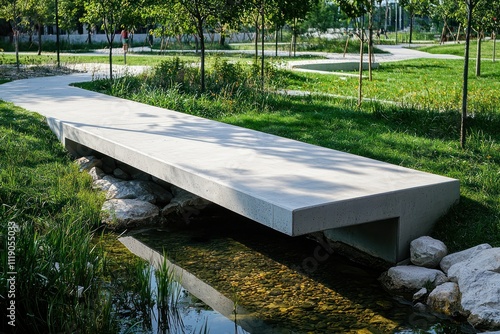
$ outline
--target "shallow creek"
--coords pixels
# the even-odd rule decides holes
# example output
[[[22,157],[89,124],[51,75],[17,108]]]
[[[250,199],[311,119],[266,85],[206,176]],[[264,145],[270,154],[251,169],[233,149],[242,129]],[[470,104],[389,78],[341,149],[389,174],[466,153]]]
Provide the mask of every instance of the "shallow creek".
[[[181,302],[189,306],[183,312],[192,314],[183,318],[183,332],[200,333],[200,322],[206,322],[206,327],[210,333],[476,333],[466,324],[440,318],[434,315],[415,313],[410,305],[394,298],[382,290],[377,280],[380,272],[354,264],[345,258],[330,252],[318,243],[302,237],[292,238],[224,210],[219,209],[208,211],[190,221],[188,225],[167,226],[129,231],[127,235],[142,247],[149,248],[167,256],[170,261],[192,275],[204,285],[212,286],[217,293],[200,294],[201,288],[189,282],[192,295],[183,289]],[[187,273],[180,281],[182,285],[184,280],[189,281]],[[212,305],[215,311],[206,305]]]

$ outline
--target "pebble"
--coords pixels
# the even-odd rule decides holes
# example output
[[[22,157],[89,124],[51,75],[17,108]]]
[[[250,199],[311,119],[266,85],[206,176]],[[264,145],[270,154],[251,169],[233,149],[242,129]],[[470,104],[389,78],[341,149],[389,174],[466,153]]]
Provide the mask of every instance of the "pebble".
[[[280,330],[302,333],[310,332],[315,333],[385,333],[391,332],[397,327],[396,323],[404,323],[411,312],[411,307],[403,307],[394,301],[377,285],[373,285],[377,275],[372,280],[361,278],[358,284],[335,271],[323,273],[326,278],[309,277],[293,270],[295,262],[301,263],[304,250],[297,250],[297,254],[293,254],[293,248],[281,249],[280,242],[275,240],[279,235],[273,236],[273,240],[266,240],[265,234],[260,234],[258,239],[247,238],[247,234],[232,238],[224,237],[212,238],[206,243],[187,246],[185,242],[193,232],[187,231],[183,234],[169,233],[162,237],[163,241],[159,249],[164,247],[166,251],[177,256],[173,260],[180,265],[229,297],[236,293],[238,297],[238,304],[248,311],[257,315],[267,323],[275,323]],[[263,253],[260,244],[275,248],[273,252],[284,256],[266,256],[267,250]],[[218,271],[202,269],[208,267],[222,268]],[[354,272],[354,268],[344,267],[340,270]],[[333,261],[330,265],[335,266]]]

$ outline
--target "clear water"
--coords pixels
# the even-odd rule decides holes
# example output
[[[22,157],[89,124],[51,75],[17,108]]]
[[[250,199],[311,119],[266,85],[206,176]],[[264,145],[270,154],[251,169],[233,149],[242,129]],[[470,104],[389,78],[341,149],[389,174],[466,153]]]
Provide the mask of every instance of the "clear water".
[[[188,225],[170,225],[132,232],[133,238],[147,249],[168,254],[169,259],[187,273],[193,274],[200,283],[190,283],[187,274],[179,282],[189,284],[191,292],[181,289],[176,315],[180,320],[171,323],[183,324],[177,328],[172,327],[165,333],[206,333],[205,329],[210,333],[426,333],[477,333],[464,321],[415,312],[410,304],[394,297],[383,291],[377,280],[380,272],[359,266],[340,256],[328,253],[316,243],[304,238],[291,238],[223,210],[217,210],[191,220]],[[155,323],[159,312],[153,308],[151,333],[162,333],[163,327]],[[206,286],[214,290],[209,293],[202,293]]]
[[[173,282],[173,289],[178,295],[178,300],[175,305],[166,312],[166,317],[162,317],[162,312],[156,302],[148,314],[142,316],[141,322],[136,322],[135,328],[126,323],[122,324],[121,333],[189,333],[204,333],[205,328],[211,333],[242,333],[249,333],[244,330],[232,320],[215,311],[194,296],[181,286],[178,282]],[[151,281],[152,290],[156,291],[157,283],[154,273],[155,268],[152,268]],[[146,323],[151,324],[146,326]]]

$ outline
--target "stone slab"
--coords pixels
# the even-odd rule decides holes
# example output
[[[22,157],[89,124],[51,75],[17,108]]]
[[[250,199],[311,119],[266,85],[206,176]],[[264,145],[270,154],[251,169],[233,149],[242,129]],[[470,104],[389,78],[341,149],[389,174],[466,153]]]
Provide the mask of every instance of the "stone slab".
[[[429,232],[434,222],[448,210],[459,198],[459,180],[418,171],[350,154],[160,108],[67,86],[71,83],[91,80],[89,74],[76,74],[68,76],[37,78],[11,82],[0,86],[0,98],[45,116],[49,125],[63,143],[68,146],[73,142],[94,149],[272,228],[292,236],[389,219],[396,219],[400,222],[396,231],[393,262],[407,258],[410,241]]]

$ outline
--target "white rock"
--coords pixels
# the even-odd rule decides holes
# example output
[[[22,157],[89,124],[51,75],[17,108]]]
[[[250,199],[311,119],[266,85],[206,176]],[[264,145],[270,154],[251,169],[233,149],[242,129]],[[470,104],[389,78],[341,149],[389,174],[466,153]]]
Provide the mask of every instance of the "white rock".
[[[93,181],[97,181],[100,180],[106,176],[106,174],[98,167],[92,167],[88,172],[91,177],[92,177]]]
[[[420,299],[425,296],[428,292],[428,290],[424,287],[417,291],[413,296],[413,300],[414,302]]]
[[[106,195],[107,199],[136,199],[149,202],[153,204],[165,205],[172,199],[172,195],[165,189],[151,181],[135,180],[127,181],[117,182],[111,185],[108,190]]]
[[[443,272],[438,270],[415,266],[398,266],[390,268],[389,270],[381,275],[380,280],[384,287],[390,291],[397,292],[415,292],[423,287],[439,285],[447,281],[447,279]]]
[[[468,319],[469,323],[476,327],[494,329],[500,328],[500,273],[489,271],[484,271],[475,276],[473,281],[472,278],[464,284],[461,303],[464,310],[470,312]]]
[[[93,156],[88,156],[86,157],[82,157],[75,160],[76,164],[79,166],[79,170],[84,172],[84,170],[88,171],[93,167],[100,167],[102,163],[101,160],[97,159]]]
[[[441,269],[446,273],[448,273],[449,268],[456,263],[464,261],[474,256],[478,253],[483,250],[493,248],[488,244],[482,244],[477,246],[458,252],[450,254],[446,256],[441,260],[440,265]]]
[[[134,226],[155,223],[159,217],[159,208],[151,203],[134,199],[112,199],[104,202],[102,209],[103,214],[102,217],[102,222],[112,229],[122,229]]]
[[[476,273],[486,271],[491,271],[495,272],[500,273],[500,248],[491,248],[479,251],[476,254],[465,261],[458,262],[451,266],[448,271],[448,277],[453,281],[458,282],[460,287],[461,283],[460,280],[467,278]]]
[[[152,194],[147,191],[137,183],[133,183],[133,181],[128,182],[126,181],[122,181],[111,185],[107,192],[106,197],[108,199],[136,199],[153,203],[155,202],[155,198]]]
[[[449,268],[448,273],[451,280],[457,282],[462,295],[461,300],[461,305],[464,311],[469,313],[468,321],[475,327],[494,329],[500,328],[500,248],[492,248],[480,251],[465,261],[456,263]]]
[[[94,189],[98,189],[104,191],[108,191],[112,185],[118,183],[118,182],[122,182],[124,181],[120,180],[108,175],[106,175],[101,179],[94,181],[92,186]]]
[[[438,266],[443,257],[447,255],[447,248],[445,244],[441,241],[428,236],[424,236],[413,240],[410,244],[410,258],[412,263],[419,266],[430,268],[434,268]]]
[[[459,314],[461,310],[460,297],[460,293],[459,288],[457,283],[451,282],[447,282],[443,284],[436,287],[429,295],[427,299],[427,305],[434,311],[447,315],[451,316]]]

